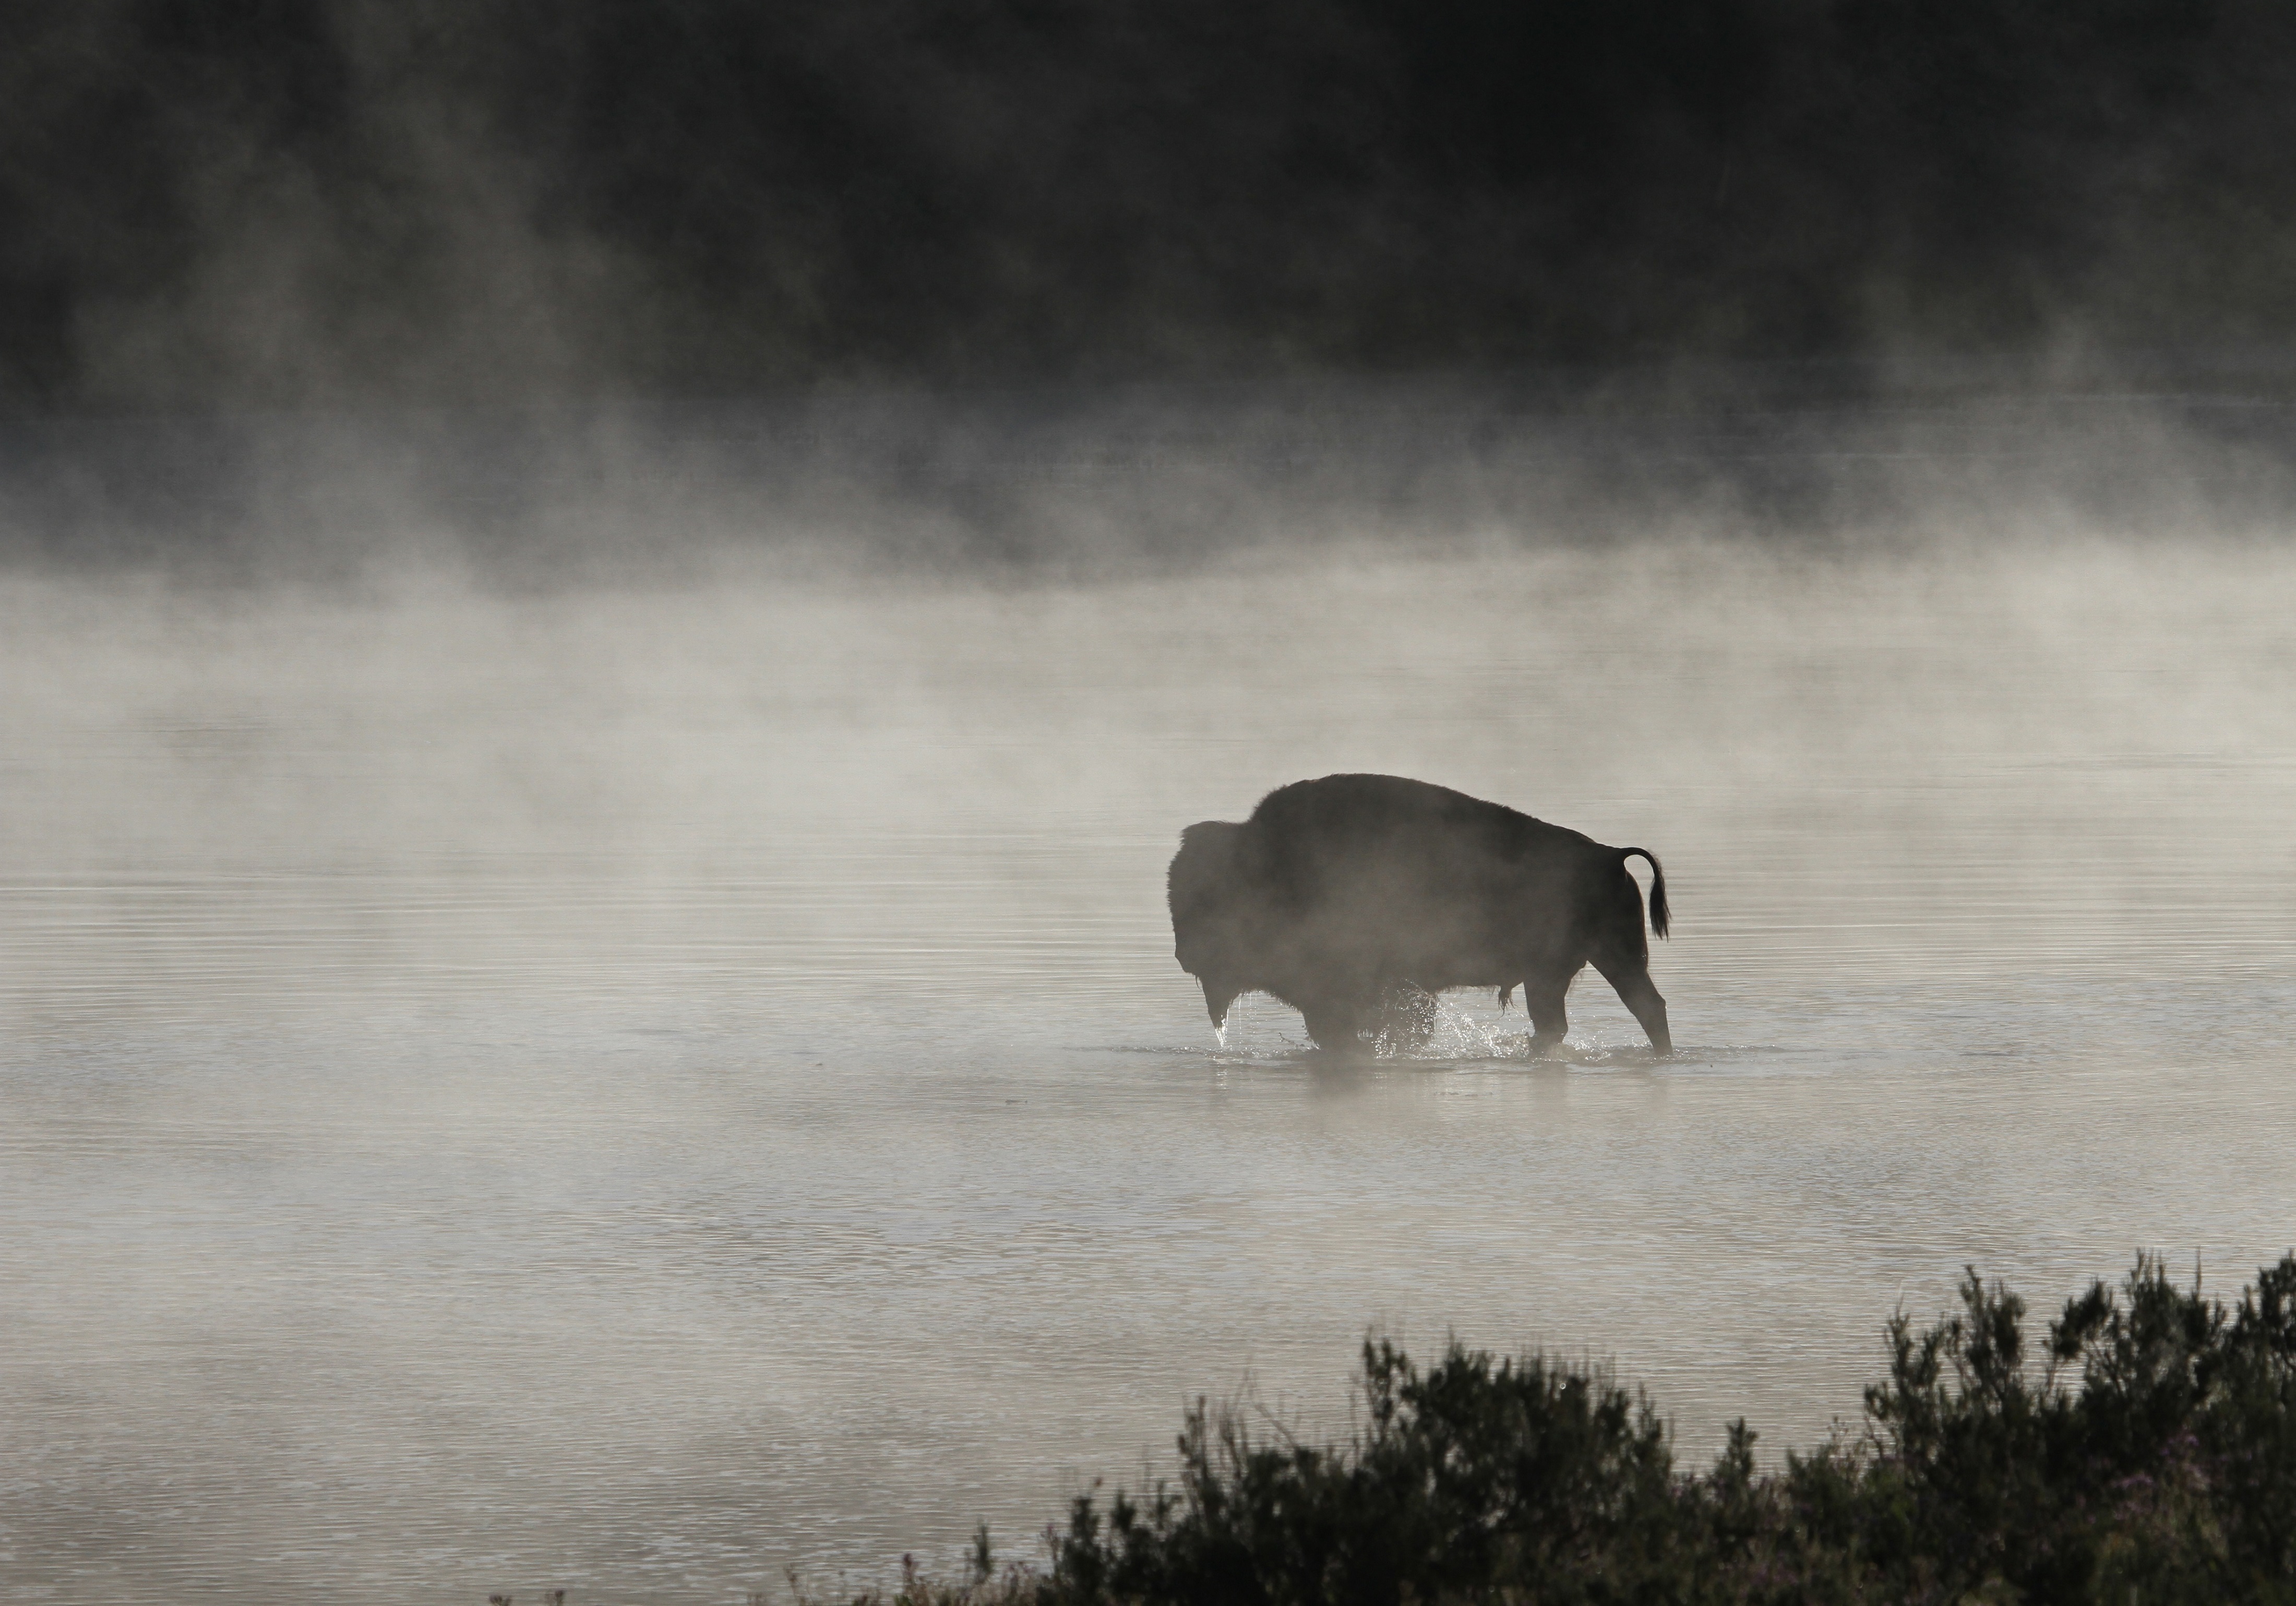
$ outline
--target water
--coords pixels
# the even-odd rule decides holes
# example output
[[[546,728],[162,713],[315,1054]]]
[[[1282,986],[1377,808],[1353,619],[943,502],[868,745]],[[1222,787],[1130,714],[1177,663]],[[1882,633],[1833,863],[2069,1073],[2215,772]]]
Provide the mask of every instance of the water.
[[[1775,1451],[1855,1413],[1890,1309],[1935,1312],[1968,1262],[2049,1304],[2149,1245],[2228,1291],[2296,1240],[2296,1146],[2284,1043],[2296,996],[2294,553],[2271,543],[2035,541],[1816,558],[1698,544],[1420,559],[1364,551],[1099,585],[702,584],[489,596],[411,580],[365,593],[172,594],[121,582],[12,579],[0,586],[0,1599],[462,1601],[563,1586],[575,1601],[736,1601],[796,1564],[818,1581],[954,1553],[980,1518],[1013,1553],[1094,1475],[1136,1479],[1195,1394],[1250,1389],[1311,1426],[1343,1424],[1353,1350],[1367,1331],[1604,1356],[1651,1389],[1697,1456],[1742,1412]],[[1653,956],[1683,1052],[1658,1063],[1598,979],[1581,980],[1565,1060],[1526,1061],[1521,1004],[1453,994],[1425,1054],[1334,1069],[1304,1053],[1296,1015],[1250,997],[1218,1039],[1170,954],[1160,876],[1184,823],[1242,815],[1273,784],[1344,768],[1419,774],[1665,856],[1677,931]]]

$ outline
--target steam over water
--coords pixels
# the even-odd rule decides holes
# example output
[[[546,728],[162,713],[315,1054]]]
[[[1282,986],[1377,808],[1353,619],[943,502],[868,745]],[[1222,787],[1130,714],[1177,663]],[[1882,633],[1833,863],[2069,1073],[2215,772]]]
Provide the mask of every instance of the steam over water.
[[[0,1600],[456,1602],[562,1586],[578,1600],[696,1601],[955,1549],[979,1517],[1014,1553],[1093,1474],[1136,1479],[1194,1394],[1243,1386],[1334,1426],[1365,1330],[1615,1357],[1703,1456],[1742,1411],[1775,1451],[1855,1414],[1892,1306],[1932,1314],[1965,1263],[2006,1276],[2041,1308],[2150,1245],[2227,1290],[2296,1241],[2292,938],[2296,938],[2296,553],[2272,543],[2115,544],[2058,536],[1826,559],[1698,544],[1424,559],[1357,551],[1144,580],[897,586],[758,578],[514,596],[416,581],[362,593],[174,594],[118,581],[15,578],[0,585]],[[1220,1045],[1171,954],[1161,876],[1183,824],[1242,815],[1273,785],[1342,769],[1418,775],[1664,856],[1677,924],[1652,957],[1683,1052],[1660,1063],[1598,978],[1581,979],[1567,1061],[1522,1059],[1525,1019],[1483,995],[1445,998],[1431,1057],[1320,1065],[1290,1011],[1249,997]]]

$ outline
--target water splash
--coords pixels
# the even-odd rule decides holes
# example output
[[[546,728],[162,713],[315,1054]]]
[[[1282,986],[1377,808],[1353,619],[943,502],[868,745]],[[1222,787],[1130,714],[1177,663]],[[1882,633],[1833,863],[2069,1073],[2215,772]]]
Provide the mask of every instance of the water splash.
[[[1439,996],[1406,984],[1391,987],[1382,1000],[1381,1026],[1374,1039],[1374,1052],[1380,1059],[1419,1059],[1447,1060],[1516,1057],[1526,1041],[1525,1033],[1502,1031],[1498,1024],[1480,1020]]]
[[[1245,1012],[1245,1001],[1247,995],[1240,995],[1231,1000],[1220,1020],[1213,1028],[1219,1053],[1226,1053],[1231,1047],[1231,1037],[1238,1038],[1237,1046],[1241,1048],[1242,1035],[1239,1023]]]

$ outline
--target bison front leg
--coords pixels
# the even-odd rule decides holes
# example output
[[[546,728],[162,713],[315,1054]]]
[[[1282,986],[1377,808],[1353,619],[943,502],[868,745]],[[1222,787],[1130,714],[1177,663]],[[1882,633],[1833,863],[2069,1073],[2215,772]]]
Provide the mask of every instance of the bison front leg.
[[[1673,1052],[1665,1001],[1652,982],[1644,963],[1628,959],[1612,959],[1598,955],[1594,963],[1646,1032],[1654,1053],[1664,1056]]]
[[[1367,1012],[1362,1001],[1352,995],[1335,993],[1303,1000],[1300,1005],[1308,1034],[1318,1047],[1332,1053],[1352,1053],[1361,1047],[1360,1033]]]
[[[1569,1029],[1565,999],[1572,975],[1567,972],[1559,977],[1534,978],[1524,983],[1524,1002],[1534,1027],[1529,1050],[1535,1058],[1550,1053],[1562,1044]]]

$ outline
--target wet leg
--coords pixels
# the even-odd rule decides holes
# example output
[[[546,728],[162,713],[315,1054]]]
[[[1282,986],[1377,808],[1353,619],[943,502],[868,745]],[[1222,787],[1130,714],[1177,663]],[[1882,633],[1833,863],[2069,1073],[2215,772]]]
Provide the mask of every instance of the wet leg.
[[[1530,1047],[1534,1058],[1551,1053],[1562,1042],[1567,1033],[1568,1021],[1565,1000],[1571,976],[1567,972],[1560,977],[1533,978],[1524,983],[1524,1003],[1534,1027]]]
[[[1665,1001],[1650,979],[1645,963],[1638,960],[1615,960],[1598,955],[1594,963],[1644,1028],[1656,1054],[1671,1054],[1672,1047]]]
[[[1358,1049],[1362,1012],[1354,999],[1342,996],[1325,996],[1304,1001],[1301,1007],[1307,1033],[1318,1047],[1331,1053],[1346,1053]]]

